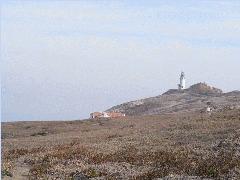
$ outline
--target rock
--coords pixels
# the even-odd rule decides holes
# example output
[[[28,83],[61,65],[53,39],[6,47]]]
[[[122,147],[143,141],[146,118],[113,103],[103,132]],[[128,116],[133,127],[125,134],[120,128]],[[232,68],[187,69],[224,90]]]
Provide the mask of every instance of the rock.
[[[207,95],[214,95],[221,94],[222,92],[222,90],[208,85],[205,83],[198,83],[194,85],[193,85],[186,90],[192,93],[202,94]]]
[[[84,173],[78,172],[76,173],[75,173],[72,175],[73,179],[74,180],[88,180],[90,179],[83,174]]]

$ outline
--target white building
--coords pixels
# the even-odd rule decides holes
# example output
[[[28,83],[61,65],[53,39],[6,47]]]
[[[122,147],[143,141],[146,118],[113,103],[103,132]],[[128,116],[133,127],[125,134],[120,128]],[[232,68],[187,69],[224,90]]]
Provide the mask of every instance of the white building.
[[[111,116],[107,113],[105,112],[104,112],[102,112],[103,116],[104,117],[106,118]]]
[[[101,118],[112,118],[123,117],[127,116],[123,113],[119,112],[94,112],[90,114],[90,119]]]
[[[206,110],[207,113],[211,112],[213,110],[208,106]]]
[[[185,89],[186,88],[185,83],[186,83],[185,76],[184,72],[181,72],[180,79],[180,84],[178,84],[178,89],[181,90]]]

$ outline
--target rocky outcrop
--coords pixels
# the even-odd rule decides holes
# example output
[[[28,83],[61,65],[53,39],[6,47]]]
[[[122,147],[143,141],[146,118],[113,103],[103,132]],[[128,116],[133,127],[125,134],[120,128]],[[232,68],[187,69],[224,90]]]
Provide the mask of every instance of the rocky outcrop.
[[[193,93],[201,94],[206,95],[217,95],[222,93],[224,92],[220,89],[210,86],[205,83],[199,83],[194,85],[193,85],[189,87],[186,91]]]
[[[236,107],[240,106],[240,92],[236,91],[225,93],[220,89],[210,86],[205,83],[200,83],[193,85],[187,89],[183,90],[171,89],[161,95],[158,96],[125,103],[115,106],[106,111],[115,111],[124,113],[131,116],[138,115],[150,115],[166,113],[185,112],[191,112],[200,111],[208,107],[209,105],[215,109],[230,106]]]

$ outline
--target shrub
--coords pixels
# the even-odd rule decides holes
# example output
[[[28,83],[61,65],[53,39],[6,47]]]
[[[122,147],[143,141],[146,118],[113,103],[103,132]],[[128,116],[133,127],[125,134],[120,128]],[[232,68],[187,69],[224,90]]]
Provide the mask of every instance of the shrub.
[[[1,175],[2,177],[7,176],[12,177],[13,176],[11,172],[5,169],[1,171]]]

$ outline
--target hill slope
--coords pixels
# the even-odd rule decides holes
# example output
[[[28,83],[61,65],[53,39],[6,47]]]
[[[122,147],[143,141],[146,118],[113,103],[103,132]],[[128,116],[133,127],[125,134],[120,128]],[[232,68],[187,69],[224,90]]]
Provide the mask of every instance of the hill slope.
[[[118,111],[126,114],[127,115],[149,115],[165,113],[186,112],[191,112],[200,111],[206,108],[209,104],[215,109],[221,109],[226,106],[233,107],[240,107],[240,91],[235,91],[227,93],[223,93],[220,89],[212,87],[204,83],[199,83],[192,86],[185,90],[181,91],[176,89],[172,89],[159,96],[133,101],[121,104],[113,107],[107,110],[109,112],[114,111]]]
[[[28,122],[2,123],[2,179],[28,179],[32,180],[45,179],[89,179],[93,180],[102,179],[124,179],[131,180],[154,179],[162,178],[171,180],[182,179],[192,180],[211,179],[240,179],[240,110],[234,109],[221,112],[214,112],[210,115],[197,113],[181,113],[161,115],[141,116],[113,118],[111,119],[107,118],[78,121]]]

